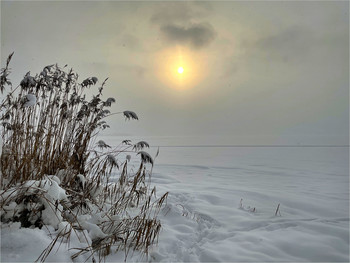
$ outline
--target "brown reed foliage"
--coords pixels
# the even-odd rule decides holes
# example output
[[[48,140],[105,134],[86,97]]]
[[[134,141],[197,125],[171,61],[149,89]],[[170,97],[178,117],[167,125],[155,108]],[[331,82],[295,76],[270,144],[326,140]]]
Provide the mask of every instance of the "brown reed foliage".
[[[76,248],[77,252],[72,255],[72,260],[87,252],[94,262],[97,254],[99,262],[112,251],[124,250],[127,258],[130,250],[140,250],[147,255],[149,247],[158,240],[161,224],[157,216],[167,197],[167,193],[159,198],[156,197],[156,190],[150,186],[151,173],[146,169],[147,164],[153,166],[153,158],[141,149],[149,146],[144,140],[134,145],[128,140],[113,148],[101,140],[95,143],[95,138],[100,131],[109,127],[104,118],[113,114],[108,109],[115,101],[114,97],[103,100],[102,95],[107,79],[99,85],[97,77],[91,77],[79,82],[78,75],[73,69],[67,70],[54,64],[45,67],[40,73],[33,76],[28,72],[18,86],[13,88],[9,77],[12,54],[8,58],[0,73],[0,90],[3,95],[8,88],[8,92],[0,105],[1,135],[3,141],[0,162],[0,205],[2,222],[20,222],[22,227],[43,227],[42,213],[46,209],[51,209],[58,219],[67,223],[66,227],[58,232],[52,242],[37,259],[44,262],[57,243],[69,242],[71,234],[81,234],[86,228],[79,219],[81,215],[100,213],[104,219],[96,225],[105,236],[90,240],[85,236],[86,247]],[[121,162],[116,158],[126,152],[141,156],[140,166],[135,174],[130,175],[127,161]],[[47,175],[54,175],[59,186],[64,189],[67,197],[61,199],[48,196],[46,182],[54,183]],[[128,119],[138,119],[137,115],[131,111],[120,112]],[[94,95],[89,100],[86,94],[87,89],[95,88],[98,86]],[[110,177],[114,170],[119,176],[118,181],[111,181]],[[12,203],[21,208],[14,210],[9,209]]]

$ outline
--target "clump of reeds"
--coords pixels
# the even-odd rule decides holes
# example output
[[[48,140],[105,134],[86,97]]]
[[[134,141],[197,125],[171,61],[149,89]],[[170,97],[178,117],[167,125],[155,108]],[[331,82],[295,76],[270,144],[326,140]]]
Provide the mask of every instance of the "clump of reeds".
[[[47,66],[38,74],[33,76],[28,72],[18,86],[13,88],[9,79],[11,54],[8,59],[5,67],[1,69],[0,90],[2,94],[8,87],[9,91],[0,106],[2,127],[1,134],[3,142],[0,160],[0,205],[2,222],[20,222],[22,227],[41,227],[51,223],[58,232],[50,245],[39,257],[38,261],[45,261],[57,242],[61,243],[69,241],[72,234],[83,234],[89,229],[86,215],[98,217],[94,234],[84,238],[85,246],[78,248],[72,259],[87,253],[95,260],[97,254],[100,261],[112,251],[124,250],[127,257],[129,249],[142,251],[147,254],[149,246],[157,241],[161,225],[157,217],[159,211],[166,199],[167,193],[157,199],[155,189],[150,187],[150,173],[146,168],[147,163],[153,167],[153,159],[147,152],[141,151],[149,144],[143,141],[133,144],[128,140],[113,148],[101,140],[95,143],[95,139],[99,131],[109,127],[104,118],[113,114],[108,109],[115,101],[114,97],[103,101],[102,94],[107,78],[99,86],[97,77],[91,77],[79,82],[78,75],[72,69],[66,70],[54,64]],[[136,174],[130,175],[127,159],[122,163],[117,159],[118,155],[126,152],[139,154],[141,158],[140,166]],[[131,111],[123,111],[125,119],[138,119],[137,115]],[[98,86],[92,98],[87,98],[86,90]],[[111,182],[110,177],[114,170],[119,176],[118,180]]]

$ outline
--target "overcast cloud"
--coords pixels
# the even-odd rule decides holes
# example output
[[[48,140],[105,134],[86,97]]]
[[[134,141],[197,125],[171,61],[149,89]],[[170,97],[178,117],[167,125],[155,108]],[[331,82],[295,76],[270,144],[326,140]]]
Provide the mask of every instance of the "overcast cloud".
[[[15,51],[11,67],[13,71],[11,78],[15,84],[30,70],[34,75],[46,65],[54,63],[67,64],[78,72],[82,79],[91,76],[96,76],[102,80],[109,76],[105,93],[105,97],[114,96],[118,103],[112,107],[112,111],[131,110],[136,111],[141,119],[137,122],[123,122],[123,118],[111,118],[111,135],[125,134],[141,136],[191,136],[209,138],[216,136],[232,144],[268,143],[282,143],[349,144],[349,3],[345,1],[331,2],[296,1],[198,2],[130,2],[105,1],[80,2],[56,1],[52,2],[30,1],[1,1],[1,61],[5,60],[8,54]],[[157,59],[163,50],[174,48],[174,54],[177,47],[189,48],[207,67],[207,71],[201,73],[201,82],[180,92],[161,82],[157,77],[162,69],[156,68]]]
[[[178,26],[176,25],[166,25],[161,27],[161,30],[165,37],[168,42],[173,44],[180,44],[189,45],[194,48],[201,48],[206,46],[214,40],[216,33],[213,28],[210,24],[194,24],[187,27]]]

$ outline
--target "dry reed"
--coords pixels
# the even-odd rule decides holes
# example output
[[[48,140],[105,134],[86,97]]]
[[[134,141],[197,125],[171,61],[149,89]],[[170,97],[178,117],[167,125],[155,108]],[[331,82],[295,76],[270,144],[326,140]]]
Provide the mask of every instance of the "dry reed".
[[[9,90],[0,106],[2,127],[1,134],[3,142],[0,160],[0,195],[1,221],[6,223],[11,222],[20,222],[22,227],[45,227],[42,213],[53,213],[59,222],[66,222],[65,228],[57,228],[57,232],[51,243],[37,259],[41,262],[45,261],[55,246],[69,241],[72,234],[84,236],[84,246],[75,249],[72,260],[88,252],[88,259],[102,261],[104,257],[113,251],[124,250],[126,258],[131,250],[139,250],[147,255],[149,247],[158,241],[161,225],[157,216],[167,197],[167,193],[157,199],[155,188],[150,187],[151,173],[145,168],[149,163],[153,168],[153,159],[148,153],[140,150],[150,146],[144,140],[133,145],[129,139],[113,148],[102,141],[94,142],[98,132],[109,127],[104,118],[113,114],[107,109],[115,102],[114,98],[102,99],[102,95],[107,79],[98,86],[94,95],[89,100],[86,95],[87,89],[96,87],[99,80],[95,77],[91,77],[79,82],[77,73],[54,64],[45,67],[39,74],[32,76],[28,72],[18,86],[13,88],[9,77],[12,54],[7,59],[5,67],[1,69],[0,90],[2,95],[7,88]],[[90,239],[85,234],[86,226],[82,223],[81,216],[97,213],[104,219],[95,224],[104,235]],[[127,161],[120,163],[117,158],[122,153],[133,153],[141,156],[140,166],[135,174],[130,175]],[[64,197],[54,198],[50,195],[51,187],[56,184],[65,191]],[[138,119],[137,115],[131,111],[123,111],[125,119]],[[120,178],[112,183],[110,177],[114,171]],[[13,204],[18,208],[12,209]],[[130,161],[130,154],[126,157]]]

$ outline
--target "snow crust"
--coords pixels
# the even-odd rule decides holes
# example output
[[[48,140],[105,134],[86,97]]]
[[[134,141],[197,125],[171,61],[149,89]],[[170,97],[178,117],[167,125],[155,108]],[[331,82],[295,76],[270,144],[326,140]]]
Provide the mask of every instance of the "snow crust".
[[[159,217],[162,223],[162,229],[157,246],[153,246],[147,259],[137,252],[128,256],[128,261],[171,262],[349,262],[349,152],[347,148],[162,148],[153,168],[152,182],[157,188],[158,196],[169,191],[168,203],[162,210]],[[51,241],[51,236],[69,226],[64,221],[47,227],[31,229],[20,228],[20,224],[2,225],[1,238],[1,262],[33,262]],[[97,211],[90,216],[83,216],[78,220],[85,228],[85,235],[91,240],[106,235],[95,225],[104,218]],[[59,247],[55,247],[47,261],[62,262],[71,262],[70,256],[73,252],[67,252],[68,244],[64,243]],[[56,198],[65,198],[65,193],[60,190],[58,177],[47,179],[46,191]],[[123,262],[125,254],[120,253],[107,256],[106,262]],[[70,247],[81,247],[82,238],[72,236]],[[87,258],[79,257],[76,262],[83,262]],[[279,213],[275,216],[277,205],[280,204]],[[11,203],[7,209],[14,209],[15,204]],[[131,160],[130,166],[135,165],[137,160]],[[110,181],[118,180],[117,173]],[[120,218],[115,218],[117,224]]]

